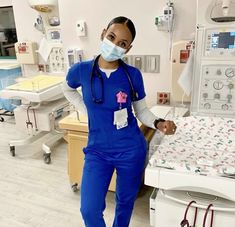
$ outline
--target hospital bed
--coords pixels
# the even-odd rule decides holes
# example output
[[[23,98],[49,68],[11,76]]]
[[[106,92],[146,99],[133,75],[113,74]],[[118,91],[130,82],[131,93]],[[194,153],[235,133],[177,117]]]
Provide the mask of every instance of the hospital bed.
[[[213,227],[231,227],[235,226],[235,195],[234,191],[235,185],[235,118],[209,117],[198,116],[178,117],[168,116],[175,121],[177,128],[175,135],[169,136],[164,136],[157,131],[150,143],[149,156],[149,162],[145,172],[145,184],[155,188],[150,199],[150,224],[155,227],[180,226],[187,204],[194,199],[197,202],[191,206],[199,208],[198,217],[196,226],[202,227],[203,217],[208,204],[213,204],[212,208],[215,212],[214,223]],[[188,218],[193,223],[194,210],[193,208]]]
[[[6,87],[4,90],[0,91],[0,95],[2,98],[11,99],[16,98],[21,99],[22,104],[14,110],[16,124],[17,130],[22,130],[30,135],[28,138],[21,140],[13,140],[9,142],[10,150],[12,156],[15,156],[15,146],[20,146],[28,144],[33,142],[49,134],[50,136],[48,140],[42,144],[42,149],[44,152],[44,160],[48,165],[51,161],[51,147],[55,145],[55,143],[63,137],[63,133],[57,131],[56,126],[59,119],[67,114],[66,108],[69,106],[68,101],[64,98],[61,86],[61,84],[64,79],[62,76],[48,75],[38,75],[31,78],[25,79],[13,85]]]

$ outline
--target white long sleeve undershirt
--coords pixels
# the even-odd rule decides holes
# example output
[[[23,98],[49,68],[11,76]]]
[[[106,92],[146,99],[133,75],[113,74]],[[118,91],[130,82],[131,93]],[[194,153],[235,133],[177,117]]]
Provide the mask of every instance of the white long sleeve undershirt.
[[[68,101],[73,105],[74,105],[77,110],[83,115],[87,116],[87,110],[83,100],[83,98],[79,91],[76,89],[71,88],[67,83],[66,79],[62,84],[62,89],[65,96]]]
[[[154,122],[157,118],[157,116],[156,116],[148,109],[145,98],[142,99],[134,102],[133,103],[133,108],[136,116],[139,121],[145,125],[151,128],[156,129],[154,125]],[[87,110],[85,105],[83,99],[82,95],[75,89],[71,88],[67,83],[67,81],[64,81],[62,85],[62,89],[63,91],[65,96],[70,103],[74,105],[77,110],[84,115],[87,115]]]
[[[153,114],[149,109],[147,106],[145,97],[143,99],[133,102],[133,108],[136,116],[138,120],[146,126],[150,127],[151,128],[156,129],[156,127],[154,125],[155,120],[159,118]]]

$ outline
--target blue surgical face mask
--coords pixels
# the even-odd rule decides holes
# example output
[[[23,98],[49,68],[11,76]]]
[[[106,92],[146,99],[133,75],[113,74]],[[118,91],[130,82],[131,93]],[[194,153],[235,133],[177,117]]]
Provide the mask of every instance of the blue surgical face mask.
[[[122,59],[124,55],[127,50],[122,48],[118,46],[117,46],[110,41],[108,39],[104,38],[101,44],[100,50],[101,52],[101,56],[108,62],[117,61],[115,60]]]

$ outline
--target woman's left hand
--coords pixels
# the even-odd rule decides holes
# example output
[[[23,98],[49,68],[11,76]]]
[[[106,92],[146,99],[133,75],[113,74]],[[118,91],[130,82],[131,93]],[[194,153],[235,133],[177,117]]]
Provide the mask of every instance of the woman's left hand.
[[[176,126],[174,122],[172,121],[167,120],[163,122],[159,122],[157,125],[157,128],[166,135],[173,135],[175,132],[177,127]]]

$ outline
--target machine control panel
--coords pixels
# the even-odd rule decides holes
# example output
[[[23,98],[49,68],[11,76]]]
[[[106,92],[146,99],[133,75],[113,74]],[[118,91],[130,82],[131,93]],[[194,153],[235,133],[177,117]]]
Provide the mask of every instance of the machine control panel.
[[[235,28],[220,28],[219,30],[217,29],[210,29],[206,30],[205,41],[205,45],[204,56],[207,57],[226,58],[234,58],[235,56]],[[220,73],[220,71],[217,72]]]
[[[59,47],[53,47],[50,54],[49,59],[50,72],[57,73],[59,73],[64,72],[65,68],[64,61],[64,55],[63,48],[58,46]]]
[[[223,112],[225,114],[230,114],[235,113],[235,87],[234,89],[235,81],[235,65],[203,65],[201,75],[202,75],[201,80],[199,106],[200,111],[206,113],[219,113]]]

